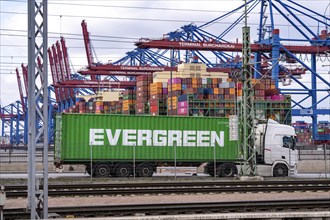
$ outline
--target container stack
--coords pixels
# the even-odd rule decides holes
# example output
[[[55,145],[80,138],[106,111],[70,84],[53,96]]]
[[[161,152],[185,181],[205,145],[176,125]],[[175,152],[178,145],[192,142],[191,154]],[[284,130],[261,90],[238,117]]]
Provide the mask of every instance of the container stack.
[[[177,111],[178,97],[179,96],[182,94],[182,78],[171,78],[173,79],[169,79],[167,84],[168,92],[167,104],[168,108],[168,115],[177,115]]]
[[[136,77],[136,99],[135,114],[143,115],[145,114],[149,114],[149,107],[148,103],[150,96],[150,85],[152,82],[152,77],[146,75],[143,75]]]
[[[328,121],[319,121],[318,126],[318,134],[323,135],[330,134],[330,122]]]
[[[291,125],[295,128],[295,130],[297,137],[297,144],[300,145],[308,145],[312,144],[312,128],[311,124],[307,123],[304,121],[297,121]]]
[[[167,83],[157,82],[150,84],[150,94],[149,105],[150,109],[149,110],[151,115],[155,116],[156,115],[167,115],[167,111],[166,98],[168,94],[167,85]]]
[[[103,114],[104,112],[104,110],[103,101],[94,101],[94,103],[95,109],[94,107],[95,111],[95,114]]]
[[[166,82],[156,82],[152,83],[152,76],[143,75],[136,78],[136,90],[124,90],[122,94],[122,100],[118,101],[98,101],[82,103],[77,103],[75,107],[70,108],[70,112],[105,114],[109,114],[166,115],[193,116],[220,117],[228,117],[238,112],[242,93],[242,83],[236,79],[228,78],[187,78],[175,77],[170,79]],[[254,104],[256,117],[262,119],[271,118],[281,123],[291,124],[291,101],[290,96],[282,95],[275,88],[275,84],[274,80],[268,79],[253,79],[252,81],[254,96]]]
[[[93,106],[93,101],[90,101],[86,102],[86,109],[85,107],[86,113],[95,113],[94,104]]]
[[[133,90],[125,90],[123,93],[122,110],[122,114],[130,114],[134,115],[135,113],[136,95],[135,91]],[[116,109],[120,106],[116,104]]]
[[[78,105],[78,112],[81,114],[86,112],[86,104],[85,100],[79,100]]]
[[[123,101],[121,100],[117,101],[111,101],[106,103],[109,103],[105,105],[104,108],[104,113],[107,114],[122,114],[122,105]]]

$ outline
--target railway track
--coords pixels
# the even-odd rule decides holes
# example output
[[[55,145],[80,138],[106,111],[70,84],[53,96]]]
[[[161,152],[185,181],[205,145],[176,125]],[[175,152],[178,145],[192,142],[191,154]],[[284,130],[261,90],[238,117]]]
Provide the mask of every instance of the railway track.
[[[137,214],[148,216],[157,215],[168,215],[197,214],[224,213],[233,212],[231,213],[240,212],[248,213],[251,212],[257,212],[261,213],[264,212],[269,215],[270,212],[297,211],[311,212],[318,211],[328,211],[328,207],[330,207],[330,198],[325,199],[297,200],[281,200],[249,201],[234,201],[219,202],[177,203],[147,204],[141,204],[101,206],[83,206],[61,207],[50,207],[48,211],[50,213],[56,213],[59,217],[74,216],[75,218],[86,217],[127,216],[133,216]],[[29,214],[24,207],[17,209],[6,209],[4,213],[4,217],[6,220],[17,219],[29,219]]]
[[[73,184],[49,185],[48,195],[53,197],[60,196],[78,196],[101,195],[124,195],[161,194],[185,194],[208,193],[231,193],[238,192],[242,193],[249,192],[287,192],[320,191],[330,191],[330,180],[297,180],[293,181],[264,181],[258,182],[254,181],[250,182],[240,182],[236,181],[230,182],[170,182],[148,183],[127,183],[105,184]],[[5,189],[7,198],[27,197],[27,186],[5,186]]]

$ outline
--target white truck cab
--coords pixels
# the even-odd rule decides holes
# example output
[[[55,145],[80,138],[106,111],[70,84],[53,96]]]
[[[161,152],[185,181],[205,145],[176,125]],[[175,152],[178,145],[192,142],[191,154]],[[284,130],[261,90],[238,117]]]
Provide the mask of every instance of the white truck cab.
[[[297,174],[298,158],[298,153],[296,149],[296,140],[295,131],[292,126],[280,124],[272,119],[268,119],[266,123],[262,123],[258,125],[255,132],[256,138],[255,144],[257,156],[258,171],[260,175],[265,176],[283,177],[288,176],[293,176]]]

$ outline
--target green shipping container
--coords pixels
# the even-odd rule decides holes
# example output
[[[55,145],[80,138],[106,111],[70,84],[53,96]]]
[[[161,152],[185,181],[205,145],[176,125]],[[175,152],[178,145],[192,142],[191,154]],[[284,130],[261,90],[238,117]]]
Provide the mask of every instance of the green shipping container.
[[[172,162],[176,159],[178,164],[187,162],[196,163],[220,161],[235,161],[238,157],[238,141],[230,141],[231,132],[228,118],[203,117],[186,117],[135,115],[75,114],[62,114],[56,116],[55,147],[55,161],[64,164],[86,164],[90,162],[92,157],[93,162],[133,162],[143,162],[147,161],[160,163],[167,162]]]

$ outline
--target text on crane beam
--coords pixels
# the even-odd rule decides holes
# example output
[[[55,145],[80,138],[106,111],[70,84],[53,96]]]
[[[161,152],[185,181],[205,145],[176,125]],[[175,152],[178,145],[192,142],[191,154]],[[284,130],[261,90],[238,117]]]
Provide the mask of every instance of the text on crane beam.
[[[179,46],[184,47],[188,47],[205,48],[218,48],[222,49],[226,48],[231,49],[235,48],[235,45],[233,44],[214,43],[210,43],[190,42],[179,42]]]

